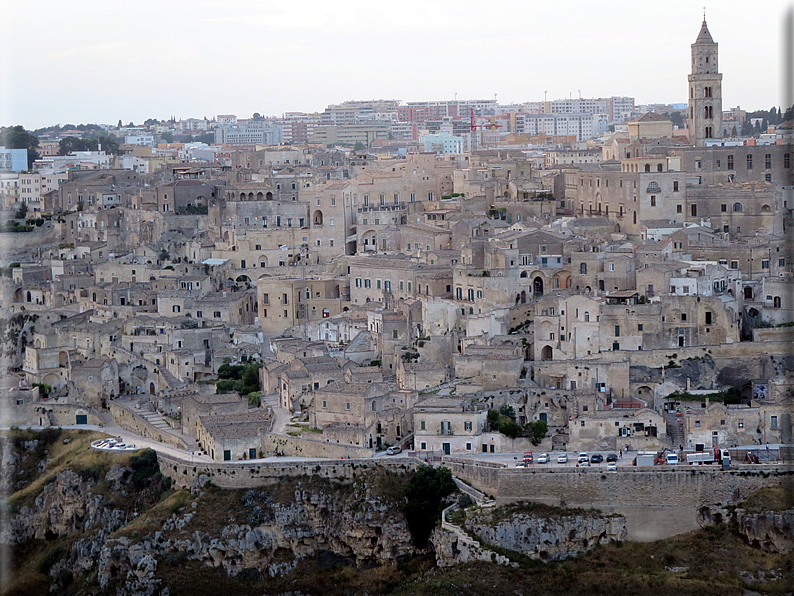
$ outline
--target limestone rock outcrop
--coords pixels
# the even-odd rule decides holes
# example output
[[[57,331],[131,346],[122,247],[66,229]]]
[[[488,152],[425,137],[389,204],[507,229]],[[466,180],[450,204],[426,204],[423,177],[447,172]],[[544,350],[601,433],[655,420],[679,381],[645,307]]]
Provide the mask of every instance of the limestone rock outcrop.
[[[517,552],[536,559],[552,561],[572,557],[597,545],[612,541],[624,541],[627,534],[625,517],[613,514],[607,515],[594,511],[568,510],[521,504],[516,504],[494,509],[471,509],[467,513],[464,529],[477,536],[484,542]]]

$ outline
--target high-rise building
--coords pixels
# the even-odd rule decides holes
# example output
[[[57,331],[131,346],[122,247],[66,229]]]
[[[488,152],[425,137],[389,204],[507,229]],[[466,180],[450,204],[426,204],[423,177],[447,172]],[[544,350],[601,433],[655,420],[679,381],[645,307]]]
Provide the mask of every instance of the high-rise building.
[[[722,75],[718,71],[718,44],[713,41],[704,18],[699,34],[695,42],[691,46],[691,54],[692,60],[691,73],[688,77],[689,85],[689,132],[691,142],[697,146],[705,146],[707,139],[721,138],[722,134],[721,120],[722,116],[722,104],[721,89]]]

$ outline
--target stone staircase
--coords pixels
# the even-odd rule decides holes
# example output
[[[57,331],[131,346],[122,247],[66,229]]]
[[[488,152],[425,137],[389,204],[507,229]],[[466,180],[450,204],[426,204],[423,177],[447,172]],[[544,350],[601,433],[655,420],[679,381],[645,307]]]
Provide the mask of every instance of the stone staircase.
[[[677,449],[679,445],[685,445],[685,438],[683,424],[678,422],[679,419],[674,412],[666,412],[664,416],[666,424],[666,431],[670,441],[674,449]]]
[[[158,412],[146,411],[139,411],[139,415],[143,418],[150,424],[158,430],[165,432],[174,433],[175,431],[164,419]]]

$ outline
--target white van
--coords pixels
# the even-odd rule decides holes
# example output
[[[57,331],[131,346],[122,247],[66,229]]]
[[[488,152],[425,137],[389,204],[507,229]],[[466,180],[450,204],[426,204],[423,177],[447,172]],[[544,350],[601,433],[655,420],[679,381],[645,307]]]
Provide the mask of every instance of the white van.
[[[668,453],[666,456],[666,463],[669,465],[676,465],[679,463],[678,456],[676,453]]]

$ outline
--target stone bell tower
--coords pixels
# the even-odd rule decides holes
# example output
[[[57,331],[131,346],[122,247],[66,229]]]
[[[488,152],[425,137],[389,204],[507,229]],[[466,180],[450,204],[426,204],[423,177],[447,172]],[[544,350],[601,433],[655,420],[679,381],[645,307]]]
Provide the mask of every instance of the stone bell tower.
[[[704,15],[704,19],[697,39],[691,46],[691,73],[688,77],[689,85],[689,132],[691,142],[696,146],[705,146],[707,139],[722,138],[722,100],[721,91],[722,75],[718,71],[718,45],[711,37]]]

